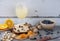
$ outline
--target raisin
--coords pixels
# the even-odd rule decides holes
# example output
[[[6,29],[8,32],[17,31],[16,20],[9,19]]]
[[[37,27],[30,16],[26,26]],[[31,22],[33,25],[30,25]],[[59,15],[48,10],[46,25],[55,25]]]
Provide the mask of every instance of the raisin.
[[[23,28],[23,26],[20,26],[20,28]]]
[[[19,29],[21,27],[19,24]]]
[[[58,30],[57,33],[60,33]]]
[[[25,29],[20,29],[23,30]]]
[[[20,32],[20,30],[16,30],[19,32]]]
[[[13,29],[16,30],[16,28]]]

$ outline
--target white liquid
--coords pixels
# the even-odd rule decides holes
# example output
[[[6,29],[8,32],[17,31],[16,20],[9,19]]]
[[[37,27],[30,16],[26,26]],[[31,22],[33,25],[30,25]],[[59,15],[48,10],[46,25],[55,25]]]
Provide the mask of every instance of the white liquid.
[[[21,6],[17,6],[16,9],[16,14],[18,18],[22,19],[26,17],[28,12],[27,7],[23,5],[19,5]]]

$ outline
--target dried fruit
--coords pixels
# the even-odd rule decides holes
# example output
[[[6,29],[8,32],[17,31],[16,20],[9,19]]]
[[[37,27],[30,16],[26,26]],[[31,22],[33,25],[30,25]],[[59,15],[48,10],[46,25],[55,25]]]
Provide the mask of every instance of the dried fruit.
[[[27,34],[21,34],[17,36],[16,39],[26,39],[28,37]]]
[[[35,34],[33,33],[35,32],[29,31],[28,34],[28,36]]]

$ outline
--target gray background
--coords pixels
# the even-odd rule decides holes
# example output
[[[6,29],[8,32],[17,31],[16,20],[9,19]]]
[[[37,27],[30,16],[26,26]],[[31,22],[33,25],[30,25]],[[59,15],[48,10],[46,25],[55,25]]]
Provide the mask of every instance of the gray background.
[[[0,0],[0,16],[16,16],[16,14],[15,14],[15,8],[17,3],[23,3],[24,5],[26,5],[27,8],[28,8],[28,16],[40,15],[39,16],[58,16],[60,14],[60,0]],[[29,18],[29,19],[23,19],[23,22],[27,22],[27,21],[33,24],[37,23],[39,21],[42,20],[42,18],[39,18],[39,19],[31,19]],[[56,25],[60,25],[60,18],[49,18],[49,19],[53,19],[56,22]],[[2,23],[4,21],[4,19],[0,18],[0,23]],[[21,19],[18,19],[19,22],[16,23],[22,22],[22,20]],[[37,10],[37,13],[34,11]],[[47,18],[43,18],[43,19],[47,19]],[[17,19],[15,19],[15,22]],[[13,20],[14,20],[14,19]]]
[[[26,4],[26,6],[28,9],[28,16],[36,15],[43,16],[58,16],[60,13],[60,0],[0,0],[0,16],[16,16],[15,11],[15,7],[17,3],[23,3],[25,6]],[[35,13],[35,11],[36,10],[39,12]]]

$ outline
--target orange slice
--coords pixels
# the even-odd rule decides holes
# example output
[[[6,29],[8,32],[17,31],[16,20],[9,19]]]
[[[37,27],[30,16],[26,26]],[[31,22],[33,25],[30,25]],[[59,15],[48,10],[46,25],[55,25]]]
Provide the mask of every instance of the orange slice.
[[[9,28],[12,28],[14,25],[13,21],[11,19],[7,19],[5,22],[5,24],[7,24]]]
[[[7,29],[8,25],[7,27],[7,24],[0,24],[0,30],[4,30]]]

